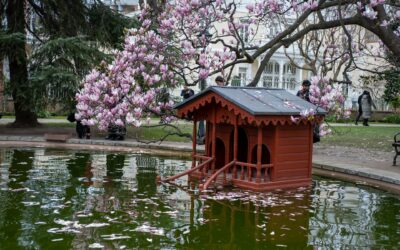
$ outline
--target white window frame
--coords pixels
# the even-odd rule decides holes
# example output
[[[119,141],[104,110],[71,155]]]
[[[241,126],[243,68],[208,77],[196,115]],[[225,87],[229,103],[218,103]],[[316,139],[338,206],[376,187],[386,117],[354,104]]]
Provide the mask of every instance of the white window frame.
[[[262,80],[263,87],[272,88],[278,88],[279,86],[279,81],[280,67],[279,63],[273,60],[267,64],[263,71],[263,75]]]
[[[248,20],[244,19],[239,21],[241,22],[239,23],[244,24],[244,27],[242,27],[239,29],[238,30],[239,35],[245,44],[249,43],[250,31]]]
[[[240,86],[246,86],[248,77],[248,67],[239,67],[238,70],[238,76],[240,80]]]
[[[281,86],[285,89],[291,90],[295,90],[296,88],[296,82],[297,68],[293,65],[289,63],[285,63],[283,67],[283,75],[282,82],[283,86]]]

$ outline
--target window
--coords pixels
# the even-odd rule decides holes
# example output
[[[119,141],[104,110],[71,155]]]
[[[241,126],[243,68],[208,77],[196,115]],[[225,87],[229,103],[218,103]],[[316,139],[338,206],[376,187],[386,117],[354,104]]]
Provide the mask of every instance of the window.
[[[243,41],[244,43],[248,43],[249,41],[249,25],[248,21],[244,20],[241,20],[240,24],[243,26],[239,29],[238,30],[239,35]]]
[[[268,63],[264,70],[262,79],[263,85],[264,87],[273,88],[278,88],[279,86],[279,67],[280,67],[278,63],[274,61],[272,61]]]
[[[284,65],[283,72],[283,88],[291,90],[294,90],[296,87],[296,67],[293,65],[288,63]]]
[[[243,67],[239,67],[239,74],[238,74],[240,81],[240,86],[245,86],[247,83],[247,68]]]
[[[271,24],[269,28],[269,37],[274,38],[279,32],[278,26],[277,23],[271,23]]]

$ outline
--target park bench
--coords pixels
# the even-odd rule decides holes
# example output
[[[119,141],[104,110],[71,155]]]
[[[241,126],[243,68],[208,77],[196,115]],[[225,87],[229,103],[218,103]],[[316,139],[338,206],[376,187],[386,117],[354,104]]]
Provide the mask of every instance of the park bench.
[[[71,139],[71,135],[69,134],[60,134],[46,133],[45,136],[44,135],[46,141],[62,142],[66,142],[70,137]]]
[[[400,132],[398,133],[394,136],[394,143],[392,144],[395,149],[395,152],[396,154],[393,161],[393,166],[397,165],[396,164],[396,159],[399,154],[400,156]]]

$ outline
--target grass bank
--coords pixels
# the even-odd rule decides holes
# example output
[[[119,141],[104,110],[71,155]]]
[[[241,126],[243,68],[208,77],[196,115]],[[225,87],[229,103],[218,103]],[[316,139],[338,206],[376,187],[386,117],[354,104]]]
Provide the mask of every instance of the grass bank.
[[[322,137],[321,144],[326,145],[334,145],[341,146],[356,147],[366,149],[386,151],[392,151],[393,136],[398,132],[400,132],[400,127],[369,127],[359,126],[341,127],[337,127],[332,127],[333,134],[323,138]]]
[[[127,128],[126,139],[132,139],[142,141],[153,141],[160,140],[160,138],[167,140],[165,141],[188,142],[192,140],[188,137],[192,135],[193,126],[191,123],[183,122],[176,125],[176,129],[170,126],[165,126],[154,124],[154,125],[139,127],[141,128],[129,127]],[[47,123],[42,125],[45,128],[66,128],[75,129],[75,123]],[[107,131],[102,131],[95,127],[91,127],[91,133],[94,138],[103,138],[107,136]],[[186,135],[184,136],[178,136],[180,135]]]
[[[367,149],[385,151],[392,151],[393,149],[391,145],[393,141],[393,137],[395,133],[400,132],[400,127],[380,126],[372,126],[368,127],[360,126],[332,126],[333,134],[323,138],[320,143],[322,145],[332,145],[353,147],[357,147]],[[166,136],[166,135],[171,135],[164,139],[170,141],[185,142],[189,142],[191,138],[183,137],[177,135],[178,131],[170,127],[158,126],[156,121],[151,121],[152,127],[139,127],[141,128],[128,127],[127,132],[127,138],[131,139],[147,141],[152,140],[157,140]],[[43,123],[42,126],[36,128],[22,129],[14,129],[10,128],[5,125],[0,125],[0,134],[7,135],[19,134],[22,135],[42,135],[47,132],[63,132],[75,133],[75,123],[70,123],[66,121],[65,123]],[[176,126],[180,131],[181,133],[191,135],[192,131],[192,124],[187,122],[180,121]],[[99,130],[93,126],[92,131],[92,138],[103,138],[107,136],[107,132]]]

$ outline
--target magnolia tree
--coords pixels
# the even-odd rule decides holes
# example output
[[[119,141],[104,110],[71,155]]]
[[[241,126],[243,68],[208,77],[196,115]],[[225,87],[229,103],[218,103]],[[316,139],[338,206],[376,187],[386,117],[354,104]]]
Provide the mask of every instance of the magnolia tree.
[[[140,16],[141,27],[127,32],[123,51],[117,52],[114,61],[109,65],[104,65],[92,71],[83,82],[83,87],[77,95],[77,119],[81,119],[83,124],[96,125],[105,130],[109,125],[128,125],[139,126],[153,114],[160,115],[164,122],[170,122],[173,118],[171,110],[173,103],[165,98],[158,98],[165,88],[172,88],[180,84],[194,85],[213,74],[222,73],[229,79],[235,66],[242,63],[253,63],[256,59],[260,59],[260,66],[249,86],[256,86],[271,56],[281,47],[287,48],[308,34],[315,31],[341,28],[348,41],[349,48],[344,55],[351,63],[356,42],[347,28],[355,25],[365,28],[379,37],[384,50],[400,59],[400,8],[397,1],[370,0],[359,1],[349,0],[329,0],[310,1],[298,0],[282,1],[274,0],[252,1],[246,3],[224,0],[181,0],[177,1],[162,1],[163,6],[153,7],[157,13],[146,7]],[[311,90],[311,99],[317,106],[337,111],[343,99],[325,78],[314,78]],[[267,27],[277,22],[283,23],[280,30],[273,38],[266,40],[257,39],[257,32],[263,27]],[[312,111],[303,111],[302,116],[306,119],[312,119]],[[215,44],[219,51],[211,50],[208,44]],[[288,16],[293,22],[285,22]]]

